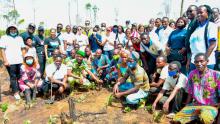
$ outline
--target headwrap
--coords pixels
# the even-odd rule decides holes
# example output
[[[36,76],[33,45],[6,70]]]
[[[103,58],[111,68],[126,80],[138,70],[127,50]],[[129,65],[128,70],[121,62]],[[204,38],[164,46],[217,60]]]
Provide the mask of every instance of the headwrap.
[[[85,57],[85,52],[80,50],[79,50],[75,53],[83,57]]]

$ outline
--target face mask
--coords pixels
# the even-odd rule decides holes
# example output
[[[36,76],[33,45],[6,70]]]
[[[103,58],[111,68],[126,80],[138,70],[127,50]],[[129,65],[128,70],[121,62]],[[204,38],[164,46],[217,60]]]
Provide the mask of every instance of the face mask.
[[[34,61],[33,59],[29,59],[27,60],[26,61],[27,66],[28,65],[32,65]]]
[[[115,27],[113,30],[114,33],[117,33],[118,31],[117,27],[116,29]]]
[[[171,77],[175,76],[176,74],[177,76],[177,71],[175,70],[173,71],[168,71],[168,75]]]
[[[120,57],[120,55],[114,55],[113,58],[113,60],[118,60]]]
[[[101,27],[101,29],[103,32],[106,28],[105,27]]]
[[[17,36],[17,33],[10,33],[10,36],[14,37]]]
[[[133,70],[136,68],[137,62],[135,61],[133,62],[128,62],[127,64],[130,69]]]

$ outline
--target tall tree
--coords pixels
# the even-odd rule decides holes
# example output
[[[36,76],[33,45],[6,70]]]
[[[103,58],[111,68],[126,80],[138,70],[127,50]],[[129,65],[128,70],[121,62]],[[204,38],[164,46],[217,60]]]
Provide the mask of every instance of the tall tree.
[[[86,10],[89,15],[91,21],[91,10],[92,6],[91,3],[87,3],[85,6]]]

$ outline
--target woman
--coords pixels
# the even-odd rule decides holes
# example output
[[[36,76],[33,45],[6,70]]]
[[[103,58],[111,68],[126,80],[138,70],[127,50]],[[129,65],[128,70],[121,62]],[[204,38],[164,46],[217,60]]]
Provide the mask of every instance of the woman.
[[[6,31],[6,35],[2,36],[0,44],[1,51],[3,59],[4,64],[7,69],[8,72],[10,77],[10,88],[11,88],[13,93],[16,100],[19,100],[20,98],[19,93],[19,89],[17,81],[20,77],[20,68],[21,64],[23,61],[23,57],[25,53],[25,46],[23,40],[19,35],[19,33],[17,27],[12,25],[13,26],[9,26]]]
[[[18,82],[19,82],[19,86],[22,92],[24,92],[26,100],[26,104],[27,104],[29,108],[31,106],[31,102],[32,100],[36,100],[37,89],[39,89],[42,85],[42,81],[40,77],[41,77],[40,71],[40,67],[35,58],[33,54],[29,53],[27,53],[24,58],[24,62],[21,66],[21,77]]]
[[[190,68],[189,71],[193,70],[196,68],[194,62],[195,55],[199,53],[205,53],[208,57],[209,60],[207,65],[209,69],[214,69],[214,67],[216,63],[215,53],[217,41],[218,40],[217,35],[217,25],[210,21],[210,20],[212,16],[212,11],[210,7],[206,5],[200,5],[197,12],[198,15],[197,16],[198,25],[196,29],[193,32],[190,37],[189,42],[190,45],[189,45],[191,53],[191,59],[188,59],[187,64],[187,68],[190,64]]]
[[[52,28],[50,31],[50,37],[48,37],[45,41],[45,51],[46,59],[47,59],[52,56],[52,52],[56,49],[59,49],[61,52],[62,53],[61,49],[61,45],[60,47],[61,43],[60,41],[56,36],[56,29]]]
[[[27,37],[29,38],[26,38],[25,42],[26,46],[26,55],[28,53],[33,55],[36,61],[38,62],[38,58],[36,50],[36,48],[32,46],[33,42],[31,37]]]
[[[109,57],[110,61],[112,59],[113,55],[114,46],[115,36],[112,32],[111,34],[111,29],[109,26],[106,31],[106,35],[104,37],[103,35],[103,40],[101,44],[101,46],[104,46],[103,49],[105,55]]]
[[[176,28],[170,35],[168,41],[166,50],[167,54],[168,62],[169,63],[173,61],[179,61],[181,64],[181,72],[186,75],[186,49],[185,44],[186,32],[187,30],[185,28],[187,24],[186,19],[184,17],[180,17],[176,22],[175,26]]]
[[[138,31],[139,35],[140,35],[145,32],[145,28],[144,25],[140,24],[138,26]]]
[[[131,29],[129,28],[127,28],[125,32],[125,36],[122,41],[123,46],[125,49],[129,49],[130,46],[132,46],[131,37]]]
[[[121,59],[120,57],[121,61],[122,62],[117,65],[118,77],[118,81],[122,78],[123,78],[126,73],[128,68],[127,64],[128,60],[128,55],[129,57],[128,52],[127,54],[124,50],[121,54]],[[126,81],[126,83],[125,83],[119,87],[120,91],[125,91],[135,86],[131,83],[131,81],[129,77]]]
[[[117,44],[122,43],[123,39],[125,36],[124,30],[122,26],[120,24],[118,27],[118,32],[116,37],[118,38],[116,40]]]

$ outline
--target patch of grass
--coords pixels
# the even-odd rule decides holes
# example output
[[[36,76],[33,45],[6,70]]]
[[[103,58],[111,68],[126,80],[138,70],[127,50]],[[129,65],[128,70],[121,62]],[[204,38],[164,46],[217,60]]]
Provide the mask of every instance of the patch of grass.
[[[26,120],[22,123],[25,124],[31,124],[31,121],[30,120]]]
[[[8,108],[9,104],[8,106],[8,103],[4,103],[0,105],[0,107],[2,111],[2,112],[6,112]]]

